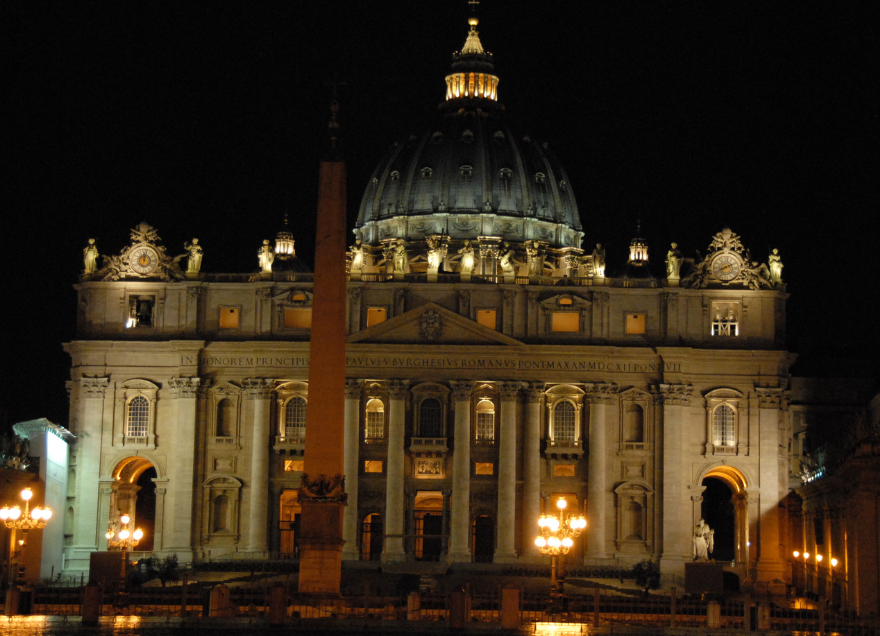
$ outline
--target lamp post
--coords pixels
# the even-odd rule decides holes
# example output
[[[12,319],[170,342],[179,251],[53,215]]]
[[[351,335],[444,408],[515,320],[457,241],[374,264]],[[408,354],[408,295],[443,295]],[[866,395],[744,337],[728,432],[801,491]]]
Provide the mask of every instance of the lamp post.
[[[109,528],[105,536],[107,540],[108,551],[117,550],[122,551],[122,564],[123,570],[121,574],[123,582],[124,588],[127,588],[128,558],[126,553],[136,547],[144,535],[143,531],[138,528],[133,531],[129,530],[128,525],[131,521],[130,515],[122,514],[119,518],[119,531],[114,530],[115,523],[111,520]]]
[[[566,515],[565,510],[567,502],[561,498],[557,501],[558,515],[542,515],[538,521],[541,534],[536,538],[535,543],[542,555],[551,555],[551,600],[554,610],[558,607],[559,601],[564,596],[564,557],[569,551],[573,545],[573,539],[578,537],[587,524],[586,519],[582,516]],[[560,573],[558,577],[557,568]]]
[[[26,561],[27,531],[33,529],[44,529],[52,515],[52,511],[47,507],[36,507],[30,510],[29,503],[33,495],[31,488],[26,488],[19,493],[25,504],[23,512],[19,505],[12,506],[4,505],[0,512],[0,518],[8,529],[22,530],[22,537],[19,541],[20,548],[18,553],[20,559],[21,567],[16,563],[16,583],[23,579],[23,571]]]

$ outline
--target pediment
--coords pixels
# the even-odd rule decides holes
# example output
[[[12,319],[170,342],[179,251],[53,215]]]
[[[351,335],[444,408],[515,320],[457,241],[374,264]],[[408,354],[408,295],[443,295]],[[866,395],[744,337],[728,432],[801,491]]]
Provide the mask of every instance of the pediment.
[[[152,390],[157,390],[161,387],[147,380],[143,379],[133,379],[131,380],[125,381],[122,385],[123,388],[129,389]]]
[[[514,345],[523,346],[521,342],[446,309],[434,303],[427,303],[348,337],[347,343],[405,344],[450,345]]]
[[[591,301],[575,294],[567,293],[552,296],[540,301],[541,306],[549,310],[578,311],[591,305]]]

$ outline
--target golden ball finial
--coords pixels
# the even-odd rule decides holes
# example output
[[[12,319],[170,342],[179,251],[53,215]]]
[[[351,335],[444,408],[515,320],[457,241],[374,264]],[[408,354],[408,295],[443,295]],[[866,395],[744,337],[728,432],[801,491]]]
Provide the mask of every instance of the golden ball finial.
[[[468,18],[468,23],[471,27],[475,27],[478,25],[479,21],[477,17],[472,17]]]

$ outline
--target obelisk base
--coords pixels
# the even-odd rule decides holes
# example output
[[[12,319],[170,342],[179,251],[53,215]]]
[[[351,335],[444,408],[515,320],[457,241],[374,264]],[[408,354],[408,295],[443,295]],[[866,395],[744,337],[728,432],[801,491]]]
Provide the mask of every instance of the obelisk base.
[[[308,524],[302,523],[303,529],[309,528],[313,532],[316,528],[321,533],[317,536],[301,536],[299,540],[300,563],[299,580],[299,592],[309,594],[340,595],[342,551],[345,541],[337,537],[341,536],[341,518],[344,504],[337,502],[324,502],[318,503],[302,502],[303,521],[308,520]]]

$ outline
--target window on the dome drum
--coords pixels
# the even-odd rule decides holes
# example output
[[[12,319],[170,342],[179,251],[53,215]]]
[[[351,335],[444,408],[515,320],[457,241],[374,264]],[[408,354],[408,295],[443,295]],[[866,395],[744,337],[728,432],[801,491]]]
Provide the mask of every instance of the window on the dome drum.
[[[574,405],[567,401],[563,400],[558,403],[554,408],[554,441],[559,442],[574,441],[575,437],[576,414]]]
[[[439,401],[433,398],[426,398],[421,403],[419,407],[419,437],[436,438],[443,436],[442,415],[442,409]]]

